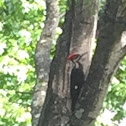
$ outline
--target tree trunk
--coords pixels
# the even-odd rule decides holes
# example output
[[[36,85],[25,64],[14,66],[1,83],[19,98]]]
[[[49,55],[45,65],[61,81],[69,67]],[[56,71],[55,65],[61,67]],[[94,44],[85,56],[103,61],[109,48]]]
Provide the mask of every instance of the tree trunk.
[[[89,3],[90,2],[85,2],[81,0],[77,1],[79,2],[73,1],[72,0],[69,4],[69,11],[66,13],[64,26],[63,30],[63,34],[59,37],[57,46],[56,47],[56,54],[51,64],[51,68],[49,77],[49,81],[46,99],[43,108],[39,123],[39,126],[54,126],[65,125],[69,120],[69,118],[71,114],[71,104],[70,93],[69,89],[70,85],[69,75],[71,70],[71,64],[66,60],[69,53],[75,51],[79,53],[83,53],[88,52],[88,53],[84,59],[82,59],[83,65],[84,63],[85,68],[84,72],[87,73],[91,60],[91,55],[92,47],[91,45],[94,40],[95,35],[98,9],[98,0],[93,0]]]
[[[102,106],[103,101],[107,91],[111,78],[117,69],[119,63],[126,53],[126,42],[121,41],[121,37],[122,33],[125,34],[125,28],[126,12],[124,4],[126,5],[126,0],[107,0],[105,11],[101,21],[101,24],[99,29],[99,33],[96,50],[92,59],[92,47],[95,37],[97,21],[98,8],[99,4],[99,0],[92,0],[88,1],[80,0],[76,1],[72,0],[69,3],[69,10],[65,16],[65,21],[63,30],[63,34],[59,37],[56,48],[56,53],[54,58],[51,64],[50,69],[49,79],[47,93],[45,101],[43,107],[38,126],[89,126],[94,122],[100,111]],[[72,67],[71,63],[67,61],[67,57],[69,53],[74,52],[83,53],[88,52],[87,54],[81,61],[84,67],[84,72],[87,76],[86,80],[84,84],[75,109],[74,114],[71,110],[70,87],[70,72]],[[91,64],[91,59],[93,60]]]

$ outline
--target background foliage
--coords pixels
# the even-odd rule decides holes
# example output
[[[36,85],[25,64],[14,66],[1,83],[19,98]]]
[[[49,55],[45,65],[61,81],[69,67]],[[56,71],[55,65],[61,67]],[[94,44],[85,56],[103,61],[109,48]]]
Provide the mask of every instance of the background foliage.
[[[36,43],[40,36],[42,31],[42,28],[44,25],[43,21],[45,20],[45,2],[41,0],[28,0],[30,1],[24,0],[4,0],[0,1],[0,100],[0,125],[3,126],[30,126],[31,124],[31,113],[30,115],[31,108],[30,108],[32,96],[32,92],[35,81],[36,76],[35,75],[34,60],[34,56]]]
[[[1,0],[0,3],[0,126],[31,126],[31,113],[30,115],[31,108],[30,108],[32,97],[32,93],[35,82],[36,75],[35,74],[34,56],[36,43],[39,39],[42,32],[42,28],[44,27],[44,23],[46,12],[45,0]],[[125,73],[126,69],[126,58],[124,58],[115,77],[112,80],[112,84],[110,88],[104,103],[104,107],[102,111],[101,110],[101,115],[97,119],[96,126],[113,126],[117,124],[123,126],[123,121],[125,125],[126,115],[126,85],[125,87],[126,81]],[[51,53],[51,59],[55,53],[55,48],[56,40],[62,32],[61,28],[64,20],[63,16],[57,29],[57,33],[53,42]],[[60,14],[64,14],[67,8],[66,3],[67,0],[59,0]],[[100,15],[102,15],[103,11],[104,0],[102,1]],[[110,118],[108,115],[109,112]]]

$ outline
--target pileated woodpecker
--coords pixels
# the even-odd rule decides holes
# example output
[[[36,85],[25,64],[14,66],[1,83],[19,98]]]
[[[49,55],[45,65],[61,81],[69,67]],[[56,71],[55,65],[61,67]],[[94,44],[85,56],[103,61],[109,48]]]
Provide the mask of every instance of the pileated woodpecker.
[[[74,65],[74,66],[71,72],[70,81],[70,92],[72,104],[71,105],[71,110],[74,111],[77,100],[81,89],[83,84],[84,84],[84,80],[85,76],[83,71],[83,67],[81,63],[79,61],[83,55],[87,54],[85,53],[81,55],[76,53],[73,53],[68,56],[68,60],[72,61]]]

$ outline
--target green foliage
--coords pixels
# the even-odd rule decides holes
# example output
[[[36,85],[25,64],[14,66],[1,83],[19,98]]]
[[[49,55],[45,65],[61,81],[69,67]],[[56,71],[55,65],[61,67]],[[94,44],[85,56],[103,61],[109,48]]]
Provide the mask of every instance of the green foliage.
[[[60,13],[65,13],[65,12],[68,8],[67,4],[67,0],[59,0],[59,3]]]
[[[126,56],[121,63],[121,65],[120,65],[114,80],[112,83],[112,86],[111,86],[109,91],[107,95],[106,103],[110,103],[111,104],[106,104],[106,107],[111,110],[117,113],[115,115],[113,119],[114,120],[118,120],[119,122],[122,118],[126,117],[126,105],[124,108],[124,105],[126,101],[126,73],[125,75],[126,67]]]
[[[30,108],[32,97],[32,93],[35,82],[35,78],[36,78],[35,72],[34,57],[36,44],[39,39],[42,32],[42,28],[44,27],[44,23],[46,11],[45,12],[46,7],[45,0],[0,0],[0,100],[1,98],[0,105],[0,126],[30,126],[31,124],[31,108]],[[55,48],[56,40],[58,37],[62,32],[61,27],[57,28],[57,34],[53,43],[51,57],[53,57],[55,52]],[[66,7],[66,1],[59,0],[60,10],[61,14],[65,13]],[[60,24],[64,23],[63,22],[63,18],[62,16],[62,20]]]
[[[100,9],[99,13],[99,17],[101,17],[103,14],[106,2],[106,0],[101,0],[100,2],[100,6],[99,11]]]
[[[0,125],[3,126],[8,126],[6,125],[13,126],[30,126],[31,124],[31,117],[30,110],[31,112],[30,104],[31,106],[32,93],[35,82],[35,78],[36,78],[35,74],[34,61],[34,55],[35,51],[36,43],[39,38],[41,34],[43,25],[44,25],[43,22],[45,18],[45,2],[41,0],[28,0],[30,1],[22,0],[2,0],[4,1],[0,1],[0,100],[1,98],[0,107]]]

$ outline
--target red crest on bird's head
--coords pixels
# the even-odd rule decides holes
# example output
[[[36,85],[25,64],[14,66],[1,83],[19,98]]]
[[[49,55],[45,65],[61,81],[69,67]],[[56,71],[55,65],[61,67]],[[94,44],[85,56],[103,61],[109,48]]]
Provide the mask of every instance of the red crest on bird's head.
[[[67,60],[73,60],[78,54],[74,52],[68,56]]]

